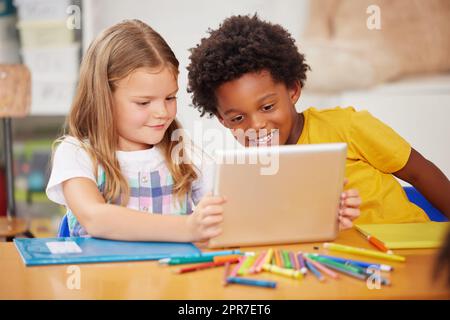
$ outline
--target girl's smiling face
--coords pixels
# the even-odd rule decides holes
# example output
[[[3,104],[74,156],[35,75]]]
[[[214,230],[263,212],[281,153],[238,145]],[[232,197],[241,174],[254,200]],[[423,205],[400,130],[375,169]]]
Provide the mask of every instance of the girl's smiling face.
[[[122,151],[134,151],[147,149],[160,142],[164,136],[167,129],[174,119],[177,111],[176,94],[178,90],[177,77],[170,69],[166,67],[158,72],[142,68],[136,70],[125,78],[117,81],[113,94],[114,110],[114,114],[118,132],[118,149]]]
[[[302,127],[302,116],[298,114],[295,109],[295,104],[299,99],[301,91],[301,87],[299,83],[289,88],[283,83],[274,81],[269,71],[263,70],[263,71],[245,74],[239,78],[225,83],[218,87],[215,94],[218,102],[217,115],[220,122],[226,127],[231,129],[235,138],[246,146],[265,144],[274,145],[276,141],[271,134],[272,130],[278,129],[279,139],[278,144],[296,144],[301,133]],[[246,135],[242,138],[242,132],[249,132],[250,129],[256,131],[256,139],[250,135]]]

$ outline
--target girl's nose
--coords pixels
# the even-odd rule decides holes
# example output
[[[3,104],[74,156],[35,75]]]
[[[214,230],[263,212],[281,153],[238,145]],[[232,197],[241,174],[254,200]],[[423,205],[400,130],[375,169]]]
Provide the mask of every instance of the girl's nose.
[[[158,103],[155,107],[153,114],[156,118],[166,118],[168,117],[168,113],[166,105],[164,102],[160,102],[162,103]]]

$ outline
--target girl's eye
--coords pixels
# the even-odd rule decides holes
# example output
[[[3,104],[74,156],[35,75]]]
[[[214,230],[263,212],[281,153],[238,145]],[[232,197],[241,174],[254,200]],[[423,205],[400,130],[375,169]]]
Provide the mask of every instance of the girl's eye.
[[[269,111],[273,109],[274,105],[267,105],[262,107],[263,111]]]
[[[237,116],[231,119],[231,122],[236,123],[240,122],[242,121],[244,117],[242,115],[238,115],[240,116]]]
[[[175,96],[170,96],[172,97],[167,97],[166,100],[171,101],[171,100],[175,100],[178,98]]]
[[[143,102],[137,102],[137,104],[141,106],[145,106],[151,103],[149,102],[151,101],[147,101]]]

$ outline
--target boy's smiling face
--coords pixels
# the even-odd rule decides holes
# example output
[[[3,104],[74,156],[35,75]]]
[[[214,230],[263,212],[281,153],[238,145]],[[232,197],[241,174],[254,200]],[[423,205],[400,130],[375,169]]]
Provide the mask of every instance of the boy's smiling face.
[[[274,81],[269,71],[263,70],[263,71],[245,74],[239,78],[225,83],[218,87],[215,93],[218,102],[217,115],[220,122],[226,127],[231,129],[235,138],[246,146],[251,146],[263,144],[273,145],[276,141],[271,134],[272,130],[279,129],[279,144],[296,144],[302,129],[302,117],[295,111],[295,103],[299,100],[301,89],[299,82],[290,88],[283,83]],[[251,129],[256,131],[258,140],[252,139],[248,136],[242,137],[242,131],[247,132]]]

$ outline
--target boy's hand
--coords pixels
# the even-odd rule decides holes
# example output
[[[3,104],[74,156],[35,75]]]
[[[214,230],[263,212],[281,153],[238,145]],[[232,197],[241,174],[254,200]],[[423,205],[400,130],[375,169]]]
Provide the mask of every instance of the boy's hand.
[[[224,197],[218,196],[213,196],[209,193],[202,198],[191,215],[187,219],[188,229],[193,242],[201,241],[205,241],[217,236],[222,232],[220,225],[223,219],[223,205],[226,200]]]
[[[359,208],[361,204],[361,199],[357,190],[354,189],[350,189],[345,191],[341,194],[341,198],[339,212],[339,229],[343,230],[351,228],[353,225],[352,221],[359,217],[360,213],[360,209]],[[348,179],[344,179],[344,187],[348,183]]]

